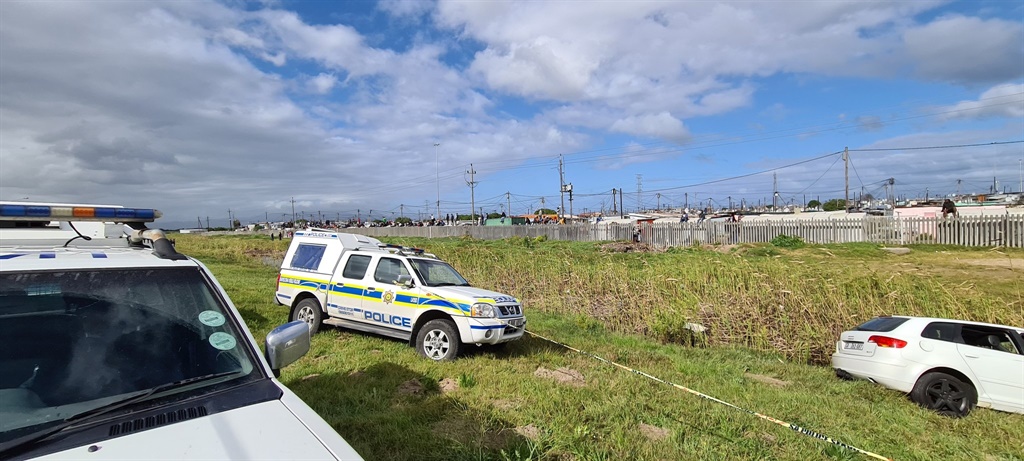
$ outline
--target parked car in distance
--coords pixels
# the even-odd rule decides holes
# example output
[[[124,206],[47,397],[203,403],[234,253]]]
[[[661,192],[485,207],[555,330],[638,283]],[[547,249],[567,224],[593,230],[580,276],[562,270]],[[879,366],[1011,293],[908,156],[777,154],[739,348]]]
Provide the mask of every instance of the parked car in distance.
[[[865,379],[892,389],[908,393],[913,402],[947,416],[964,417],[976,406],[1024,414],[1024,328],[976,322],[945,319],[902,316],[883,316],[871,319],[852,330],[841,333],[831,363],[838,377],[846,379]]]

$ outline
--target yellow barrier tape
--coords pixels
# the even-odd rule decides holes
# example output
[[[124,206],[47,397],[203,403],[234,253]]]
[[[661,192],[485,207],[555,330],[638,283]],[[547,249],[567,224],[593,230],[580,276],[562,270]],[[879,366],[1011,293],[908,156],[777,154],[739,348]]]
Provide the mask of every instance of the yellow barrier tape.
[[[700,397],[758,417],[800,433],[865,455],[879,460],[892,461],[890,458],[858,448],[814,431],[759,413],[746,409],[694,390],[659,378],[644,372],[609,360],[594,354],[580,350],[528,330],[525,332],[540,339],[559,345],[573,351],[596,359],[603,362],[645,377],[661,383],[669,385]]]

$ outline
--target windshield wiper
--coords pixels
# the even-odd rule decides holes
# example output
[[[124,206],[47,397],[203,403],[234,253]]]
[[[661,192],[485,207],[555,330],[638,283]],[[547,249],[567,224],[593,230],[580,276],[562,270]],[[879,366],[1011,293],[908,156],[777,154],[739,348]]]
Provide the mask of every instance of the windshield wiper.
[[[460,286],[462,285],[450,282],[438,282],[438,283],[430,285],[431,286],[435,287],[454,286]]]
[[[197,383],[211,380],[238,373],[242,370],[214,373],[167,383],[145,390],[136,392],[129,396],[70,416],[60,423],[4,443],[0,445],[0,455],[45,439],[70,427],[93,419],[116,410],[145,400],[157,393]]]

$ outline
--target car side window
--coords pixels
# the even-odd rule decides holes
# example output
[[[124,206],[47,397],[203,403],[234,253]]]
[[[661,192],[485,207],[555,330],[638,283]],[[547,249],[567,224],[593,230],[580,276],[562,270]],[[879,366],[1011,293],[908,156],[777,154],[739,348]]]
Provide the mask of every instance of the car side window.
[[[390,258],[381,258],[377,266],[374,276],[374,278],[377,282],[390,284],[395,282],[400,275],[410,275],[401,260]]]
[[[956,341],[956,324],[945,322],[932,322],[925,327],[921,334],[923,338],[935,339],[943,341],[954,342]]]
[[[990,349],[1016,354],[1022,353],[1017,348],[1008,332],[1000,329],[990,328],[971,325],[963,325],[961,335],[965,344],[972,346]]]
[[[344,278],[360,280],[364,277],[372,257],[365,255],[353,255],[349,257],[342,274]]]

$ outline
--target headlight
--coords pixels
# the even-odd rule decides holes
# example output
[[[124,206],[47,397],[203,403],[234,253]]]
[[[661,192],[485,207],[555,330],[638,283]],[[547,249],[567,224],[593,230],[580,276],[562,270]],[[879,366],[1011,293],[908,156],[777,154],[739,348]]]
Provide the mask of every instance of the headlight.
[[[480,317],[493,318],[496,316],[495,313],[494,306],[490,304],[486,303],[477,303],[472,305],[471,310],[471,316],[476,317]]]

